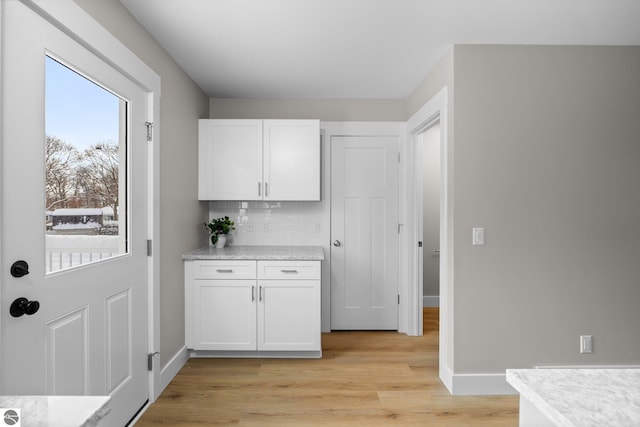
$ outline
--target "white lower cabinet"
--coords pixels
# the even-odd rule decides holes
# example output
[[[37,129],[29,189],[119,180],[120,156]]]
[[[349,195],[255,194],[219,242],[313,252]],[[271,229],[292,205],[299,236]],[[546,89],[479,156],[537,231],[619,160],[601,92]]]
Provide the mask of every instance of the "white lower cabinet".
[[[319,357],[321,353],[320,294],[320,261],[232,261],[204,260],[206,261],[185,261],[186,323],[187,347],[204,356],[226,355],[251,356],[272,356],[276,357],[301,356],[306,352],[312,357]]]

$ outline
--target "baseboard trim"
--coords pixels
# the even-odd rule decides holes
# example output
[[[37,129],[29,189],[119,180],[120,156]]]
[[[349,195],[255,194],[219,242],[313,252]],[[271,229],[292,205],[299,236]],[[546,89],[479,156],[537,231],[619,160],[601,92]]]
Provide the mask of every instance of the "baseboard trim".
[[[453,374],[450,392],[455,396],[478,395],[517,395],[518,393],[512,386],[507,383],[506,378],[506,374]]]
[[[640,369],[640,365],[539,365],[533,367],[536,369]]]
[[[446,367],[440,368],[440,379],[452,395],[456,396],[475,395],[518,395],[517,391],[506,382],[506,374],[454,374]],[[189,359],[192,356],[185,346],[180,349],[165,366],[161,371],[159,388],[157,391],[156,397],[160,395]]]
[[[159,396],[190,358],[189,352],[187,350],[186,345],[177,352],[165,366],[161,371],[160,378],[159,390],[157,390],[157,396]]]
[[[486,395],[518,395],[518,393],[506,380],[506,374],[497,373],[495,374],[454,374],[446,367],[441,367],[439,374],[441,380],[451,394],[455,396]],[[640,365],[545,365],[533,367],[536,369],[639,369]]]
[[[448,367],[448,366],[441,365],[439,371],[439,375],[440,379],[443,383],[451,395],[452,393],[453,395],[453,375],[451,371]]]
[[[427,295],[423,296],[423,307],[439,307],[439,296],[425,296]]]

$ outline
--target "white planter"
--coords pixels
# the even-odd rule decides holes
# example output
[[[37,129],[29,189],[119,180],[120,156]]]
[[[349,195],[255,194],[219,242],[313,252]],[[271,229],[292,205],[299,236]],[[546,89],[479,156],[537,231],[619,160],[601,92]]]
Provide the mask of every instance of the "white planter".
[[[216,248],[224,248],[226,243],[227,237],[227,236],[223,234],[219,234],[218,237],[217,241],[215,245]]]

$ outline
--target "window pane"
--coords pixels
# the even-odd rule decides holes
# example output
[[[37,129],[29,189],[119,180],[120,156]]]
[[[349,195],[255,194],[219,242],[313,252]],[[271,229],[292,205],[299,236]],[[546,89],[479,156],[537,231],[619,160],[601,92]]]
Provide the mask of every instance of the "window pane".
[[[127,102],[47,55],[46,60],[45,119],[45,190],[46,205],[45,220],[46,272],[51,273],[127,253],[126,223],[126,120]]]

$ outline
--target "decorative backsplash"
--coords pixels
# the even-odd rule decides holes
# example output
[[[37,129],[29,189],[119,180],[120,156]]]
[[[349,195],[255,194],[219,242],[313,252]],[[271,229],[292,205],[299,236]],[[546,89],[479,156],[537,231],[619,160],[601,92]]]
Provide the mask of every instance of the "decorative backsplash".
[[[324,202],[274,202],[254,201],[248,202],[226,201],[211,201],[209,205],[209,219],[228,216],[235,222],[236,230],[229,235],[228,245],[322,245],[327,225],[323,223]]]

